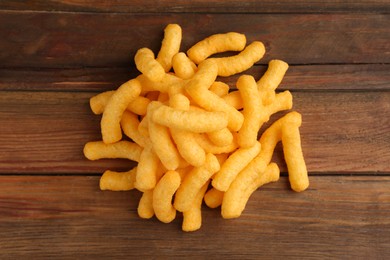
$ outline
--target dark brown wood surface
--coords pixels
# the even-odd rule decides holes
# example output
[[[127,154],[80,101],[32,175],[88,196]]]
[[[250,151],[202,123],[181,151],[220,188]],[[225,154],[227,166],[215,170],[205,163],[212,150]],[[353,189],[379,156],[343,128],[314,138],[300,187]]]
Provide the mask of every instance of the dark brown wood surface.
[[[361,177],[345,176],[329,176],[311,177],[311,187],[303,193],[295,193],[289,189],[287,179],[283,178],[278,182],[265,186],[254,194],[242,216],[234,220],[225,220],[221,218],[219,209],[203,209],[203,229],[193,233],[185,233],[181,231],[181,216],[169,224],[163,224],[155,219],[143,220],[138,218],[136,212],[137,202],[140,196],[140,192],[102,192],[97,190],[98,177],[68,176],[3,176],[0,185],[1,194],[0,223],[3,255],[12,252],[14,257],[43,257],[68,258],[86,256],[98,258],[171,257],[183,258],[192,257],[203,258],[207,257],[232,259],[243,258],[270,258],[274,256],[301,259],[306,257],[320,259],[335,257],[357,259],[355,258],[383,259],[389,251],[390,238],[388,232],[390,211],[389,206],[390,195],[388,189],[390,182],[390,177],[368,176]]]
[[[150,1],[134,0],[113,1],[108,3],[104,1],[93,0],[85,1],[63,0],[56,0],[44,1],[46,0],[20,1],[4,0],[0,2],[0,7],[9,10],[32,10],[86,12],[107,12],[136,13],[143,12],[147,13],[152,12],[163,12],[186,13],[190,12],[217,13],[245,12],[268,13],[302,13],[345,12],[373,12],[388,13],[390,12],[387,0],[367,0],[353,1],[331,0],[301,0],[297,1],[281,0],[276,2],[272,0],[248,0],[244,2],[237,0],[228,0],[224,1],[214,0],[188,0],[179,2],[171,0]]]
[[[91,1],[0,1],[0,259],[41,258],[164,258],[299,259],[386,259],[390,253],[390,29],[390,4],[386,1],[214,1]],[[293,91],[294,109],[302,113],[303,123],[301,130],[303,150],[310,176],[310,187],[306,192],[296,193],[289,188],[286,169],[279,146],[273,159],[282,167],[281,181],[263,187],[253,194],[241,218],[225,221],[220,215],[220,209],[209,209],[204,205],[202,228],[194,233],[181,232],[181,214],[173,223],[164,224],[155,219],[143,220],[138,217],[136,210],[140,192],[101,192],[98,187],[99,176],[106,169],[126,170],[133,167],[135,163],[124,160],[105,160],[90,162],[83,157],[82,149],[85,142],[100,139],[99,120],[89,109],[89,98],[99,92],[117,88],[121,83],[139,74],[134,67],[133,56],[137,49],[146,46],[158,51],[165,25],[172,22],[179,23],[183,29],[183,50],[212,33],[235,31],[246,33],[248,41],[261,40],[266,44],[267,56],[247,72],[259,78],[265,70],[267,61],[275,58],[287,61],[291,65],[279,89]],[[227,81],[233,89],[237,75]]]
[[[246,34],[248,43],[257,40],[264,41],[267,52],[261,63],[266,63],[271,59],[279,58],[291,64],[368,63],[390,63],[390,53],[385,51],[389,46],[390,34],[390,17],[385,14],[246,14],[239,13],[223,14],[188,13],[184,14],[123,14],[58,12],[54,15],[50,12],[32,12],[0,11],[0,30],[3,34],[0,49],[8,50],[0,53],[0,66],[16,68],[23,67],[39,67],[50,68],[128,66],[133,64],[133,57],[137,49],[146,46],[157,52],[160,46],[164,28],[167,23],[177,23],[184,27],[182,49],[186,50],[193,44],[211,34],[232,31],[237,31]]]

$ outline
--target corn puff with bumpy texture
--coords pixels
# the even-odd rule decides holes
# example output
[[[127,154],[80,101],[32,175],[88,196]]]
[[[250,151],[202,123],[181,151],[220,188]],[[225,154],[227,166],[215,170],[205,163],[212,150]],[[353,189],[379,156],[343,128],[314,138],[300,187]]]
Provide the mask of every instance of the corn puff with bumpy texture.
[[[158,81],[162,80],[166,73],[163,67],[155,58],[153,51],[147,48],[142,48],[137,51],[137,52],[134,59],[135,61],[136,66],[139,71],[149,79],[154,82],[158,82]]]
[[[251,76],[247,75],[242,75],[237,82],[237,87],[241,95],[243,101],[243,105],[244,109],[243,112],[244,117],[244,121],[238,133],[238,143],[241,147],[248,148],[253,146],[257,141],[257,136],[261,123],[261,117],[262,109],[259,90],[258,91],[255,79]]]
[[[200,190],[203,185],[209,180],[214,173],[218,171],[220,167],[219,163],[217,159],[214,155],[210,153],[206,155],[206,160],[204,166],[194,168],[192,171],[187,174],[178,190],[177,190],[174,202],[174,206],[178,211],[184,212],[190,209],[193,202],[197,194]]]
[[[121,85],[111,97],[108,102],[102,116],[101,122],[101,126],[102,138],[104,143],[113,143],[121,140],[122,136],[122,132],[120,126],[120,122],[121,118],[129,103],[133,101],[140,93],[142,88],[139,81],[135,79],[133,79]]]
[[[295,191],[300,192],[304,190],[309,186],[309,182],[307,170],[302,151],[301,144],[299,129],[302,121],[300,113],[295,112],[290,113],[294,115],[289,122],[282,127],[282,138],[283,150],[288,170],[290,184],[292,189]]]
[[[217,111],[213,112],[207,111],[196,111],[190,110],[186,111],[177,109],[164,105],[163,105],[156,109],[153,115],[153,121],[161,125],[171,128],[175,128],[190,131],[196,133],[200,133],[216,131],[220,130],[226,127],[228,123],[228,121],[226,113]]]
[[[180,185],[181,181],[179,173],[175,171],[167,171],[162,177],[156,186],[153,191],[153,209],[156,216],[159,220],[165,223],[169,223],[175,218],[176,214],[176,209],[172,205],[172,198],[174,194]]]
[[[246,47],[243,51],[238,54],[234,56],[219,58],[212,58],[208,59],[216,62],[218,67],[218,75],[225,77],[233,75],[244,71],[250,68],[264,56],[265,52],[265,48],[263,43],[256,41]]]
[[[180,52],[173,56],[172,61],[173,70],[178,77],[182,79],[188,79],[192,77],[195,73],[197,69],[197,67],[194,62],[193,62],[187,57],[185,53],[181,52]]]
[[[240,51],[245,48],[246,40],[246,35],[234,32],[230,32],[225,34],[218,34],[212,35],[200,41],[190,48],[187,52],[188,56],[197,64],[201,63],[205,59],[210,56],[217,53],[229,51]]]
[[[182,30],[180,26],[176,24],[171,24],[167,25],[164,31],[164,38],[162,42],[160,51],[159,52],[156,59],[162,66],[164,68],[165,72],[167,72],[171,69],[172,65],[172,59],[179,51],[182,38]]]
[[[142,149],[138,144],[127,141],[120,141],[116,143],[110,144],[106,144],[101,141],[92,141],[94,142],[89,142],[85,144],[83,152],[86,158],[90,160],[96,160],[106,158],[119,158],[128,159],[134,161],[139,161]]]
[[[201,226],[202,222],[201,209],[203,198],[209,184],[209,180],[208,182],[204,184],[197,194],[194,200],[190,209],[184,212],[183,213],[183,217],[182,230],[187,232],[192,231],[198,230]]]
[[[257,141],[256,144],[249,148],[240,148],[230,155],[221,167],[220,171],[215,174],[212,184],[212,186],[221,191],[227,191],[230,185],[238,174],[258,155],[261,149],[261,144]]]
[[[125,191],[134,189],[135,187],[134,185],[136,176],[137,168],[138,167],[134,167],[134,168],[128,171],[124,172],[118,172],[107,170],[104,172],[100,179],[99,185],[101,190],[121,191]]]
[[[174,170],[178,168],[180,164],[181,158],[177,149],[171,138],[171,135],[168,128],[155,122],[152,117],[155,112],[162,105],[159,101],[154,101],[149,105],[148,110],[149,115],[148,122],[149,136],[155,152],[159,158],[166,169],[170,170]]]
[[[137,210],[138,214],[141,218],[148,219],[152,218],[154,216],[153,201],[153,190],[149,190],[144,192],[139,202]]]

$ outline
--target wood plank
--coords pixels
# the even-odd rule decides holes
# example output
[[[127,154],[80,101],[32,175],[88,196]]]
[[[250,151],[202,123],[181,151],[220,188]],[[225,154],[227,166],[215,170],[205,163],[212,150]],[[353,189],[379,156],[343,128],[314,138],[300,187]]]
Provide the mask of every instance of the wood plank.
[[[222,1],[214,0],[205,0],[183,1],[179,2],[170,0],[160,0],[157,5],[154,1],[129,0],[123,1],[113,1],[108,4],[104,2],[95,0],[89,1],[53,0],[48,2],[43,0],[29,1],[20,1],[4,0],[0,2],[0,9],[17,10],[71,11],[74,12],[128,12],[133,13],[148,12],[154,12],[158,13],[163,12],[202,12],[223,13],[227,12],[232,13],[236,12],[263,13],[313,13],[336,12],[373,12],[390,13],[389,6],[387,0],[375,0],[371,1],[365,0],[361,1],[347,2],[339,0],[333,1],[303,0],[297,1],[281,0],[276,2],[271,0],[255,1],[257,0],[248,0],[244,2],[233,0]]]
[[[140,74],[135,68],[129,67],[119,67],[117,68],[84,68],[62,69],[0,69],[0,91],[81,91],[105,91],[115,89],[124,82]],[[320,91],[327,90],[373,90],[377,91],[382,90],[390,90],[390,64],[357,64],[355,65],[303,65],[299,66],[291,65],[279,88],[279,89]],[[258,65],[243,73],[252,75],[257,79],[261,77],[266,69],[266,65]],[[227,83],[233,88],[240,74],[231,77],[218,79]]]
[[[96,93],[48,92],[2,92],[0,98],[0,173],[81,173],[86,174],[101,172],[108,168],[117,169],[127,169],[135,164],[124,161],[97,161],[91,162],[84,159],[82,152],[83,145],[88,141],[100,139],[100,117],[93,115],[88,106],[89,98]],[[312,174],[327,172],[353,172],[360,173],[371,172],[375,174],[386,174],[390,172],[390,116],[390,91],[385,91],[368,92],[294,92],[294,109],[303,114],[303,124],[301,128],[302,144],[308,168]],[[284,171],[285,167],[280,146],[275,153],[275,159]],[[271,122],[277,117],[271,117]]]
[[[248,42],[259,40],[265,42],[267,53],[261,63],[266,63],[271,59],[279,58],[292,64],[377,63],[390,63],[390,27],[390,16],[382,14],[266,14],[201,14],[197,13],[179,14],[125,14],[46,12],[24,11],[0,11],[0,49],[7,50],[0,53],[0,63],[3,68],[19,68],[23,67],[46,68],[96,67],[127,66],[133,64],[133,58],[137,49],[146,46],[157,52],[159,48],[165,26],[169,23],[178,23],[182,26],[184,34],[182,50],[186,50],[193,44],[211,34],[232,31],[236,31],[246,34]]]
[[[112,168],[122,170],[135,166],[133,162],[122,160],[117,161],[107,160],[91,162],[85,160],[82,151],[84,144],[88,141],[101,139],[100,130],[100,119],[89,111],[89,98],[94,94],[88,93],[58,93],[48,92],[44,93],[22,92],[3,92],[0,98],[1,115],[0,138],[1,142],[0,149],[1,172],[22,172],[27,173],[52,172],[63,173],[61,172],[84,173],[100,172],[106,168]]]
[[[181,231],[181,214],[171,224],[163,224],[154,218],[150,220],[142,220],[137,216],[136,209],[140,195],[137,191],[123,192],[102,192],[98,190],[98,177],[65,176],[0,176],[0,202],[1,258],[16,257],[56,257],[71,258],[83,256],[106,258],[124,258],[152,256],[172,257],[225,258],[229,259],[246,258],[286,258],[292,259],[313,258],[345,258],[348,252],[348,258],[386,259],[390,252],[390,207],[389,176],[357,177],[325,176],[311,177],[311,186],[305,192],[295,193],[289,189],[287,178],[283,177],[279,182],[266,185],[254,193],[241,217],[233,220],[222,220],[218,209],[208,209],[204,206],[202,210],[202,227],[199,231],[189,234]]]

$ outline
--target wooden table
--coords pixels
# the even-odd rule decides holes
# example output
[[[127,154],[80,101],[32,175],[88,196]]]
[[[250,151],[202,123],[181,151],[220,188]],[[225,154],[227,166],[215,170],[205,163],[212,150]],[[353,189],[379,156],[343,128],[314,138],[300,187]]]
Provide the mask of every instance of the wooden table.
[[[0,259],[56,257],[61,258],[103,257],[128,258],[133,257],[262,258],[321,258],[386,259],[390,254],[390,3],[385,0],[349,2],[337,1],[234,1],[200,0],[177,3],[170,1],[106,1],[15,1],[3,0],[0,4]],[[203,226],[198,232],[186,233],[181,231],[181,215],[169,224],[162,224],[157,219],[143,220],[137,216],[136,210],[140,192],[101,192],[98,187],[99,177],[105,169],[127,169],[135,164],[121,160],[87,161],[81,153],[85,142],[99,139],[99,117],[90,112],[88,102],[90,97],[99,92],[113,89],[137,74],[133,59],[136,50],[145,46],[158,51],[164,28],[168,23],[179,23],[183,29],[182,51],[209,34],[231,31],[245,33],[249,42],[260,39],[266,46],[267,54],[249,73],[259,78],[270,59],[283,59],[291,66],[279,89],[292,90],[295,110],[302,113],[303,123],[301,128],[302,144],[310,177],[310,188],[301,194],[290,190],[280,148],[276,151],[275,160],[281,164],[282,176],[279,182],[264,186],[252,196],[242,217],[232,220],[222,220],[219,209],[203,208]],[[229,83],[234,86],[234,78]]]

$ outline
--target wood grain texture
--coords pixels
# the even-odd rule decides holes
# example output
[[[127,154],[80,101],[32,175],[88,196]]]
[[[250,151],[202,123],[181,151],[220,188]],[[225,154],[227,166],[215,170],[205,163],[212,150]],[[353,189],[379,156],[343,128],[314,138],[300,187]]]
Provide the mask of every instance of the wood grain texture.
[[[382,259],[390,252],[390,194],[389,189],[390,177],[348,177],[332,176],[310,177],[311,185],[308,190],[302,193],[295,193],[289,189],[287,178],[283,177],[276,183],[266,185],[254,193],[241,217],[233,220],[225,220],[220,217],[220,209],[209,209],[203,206],[202,215],[202,229],[190,235],[181,231],[181,214],[170,224],[162,224],[154,218],[150,220],[142,220],[137,216],[136,209],[140,195],[137,191],[123,192],[102,192],[98,190],[98,177],[64,176],[21,177],[13,176],[0,176],[0,240],[2,248],[0,257],[53,257],[68,258],[86,256],[104,258],[121,258],[154,256],[165,257],[222,257],[227,259],[267,257],[296,259],[309,258],[346,258],[359,258]]]
[[[70,11],[75,12],[128,12],[132,13],[147,12],[147,13],[154,12],[181,12],[212,12],[223,13],[227,12],[232,13],[236,12],[263,13],[312,13],[335,12],[375,12],[390,13],[388,2],[384,0],[376,0],[370,1],[366,0],[354,1],[328,0],[324,1],[314,0],[303,0],[295,1],[281,0],[276,2],[271,0],[265,0],[261,1],[255,0],[248,0],[244,2],[236,0],[228,0],[223,2],[216,0],[175,1],[171,0],[149,1],[134,0],[114,1],[107,2],[95,0],[90,1],[72,0],[56,0],[46,1],[42,0],[30,1],[21,1],[4,0],[0,2],[0,9],[19,10]]]
[[[0,69],[0,91],[100,91],[105,91],[115,89],[124,82],[140,74],[135,68],[129,67],[118,67],[116,68],[81,68],[59,69]],[[317,91],[337,90],[344,91],[365,91],[376,90],[374,91],[390,90],[390,64],[358,64],[354,65],[345,64],[341,65],[312,65],[290,66],[278,90]],[[262,76],[268,66],[264,65],[258,65],[242,73],[231,77],[218,79],[229,84],[232,89],[234,88],[239,75],[244,74],[249,74],[258,79]]]
[[[197,13],[179,14],[128,14],[28,12],[0,11],[0,49],[7,50],[0,53],[0,67],[19,68],[28,67],[45,68],[98,67],[127,66],[133,64],[133,58],[136,50],[142,47],[148,47],[156,52],[159,50],[164,28],[168,23],[179,23],[183,29],[183,39],[182,50],[186,50],[198,41],[212,34],[230,31],[236,31],[246,34],[248,43],[258,39],[264,42],[267,52],[261,63],[266,63],[271,59],[279,58],[291,64],[370,63],[390,63],[390,27],[386,26],[390,23],[390,16],[382,14],[274,14],[270,15],[244,14],[201,14]]]
[[[96,161],[94,162],[85,160],[82,150],[85,142],[101,139],[100,130],[100,118],[92,114],[89,107],[89,98],[94,94],[86,93],[58,93],[48,92],[44,93],[22,92],[3,92],[0,96],[1,131],[0,159],[2,172],[23,172],[27,173],[52,172],[64,172],[83,173],[100,172],[106,167],[121,170],[134,167],[134,163],[126,160],[119,160],[115,162],[111,160]]]
[[[240,1],[236,0],[152,1],[129,0],[119,1],[51,0],[18,1],[2,0],[0,4],[0,135],[0,259],[76,259],[80,258],[113,259],[164,258],[231,259],[387,259],[390,251],[390,6],[388,0],[356,1],[326,0]],[[136,215],[140,192],[101,192],[98,187],[99,177],[105,169],[128,170],[136,163],[124,160],[87,161],[81,151],[85,142],[100,139],[100,117],[92,114],[88,104],[89,98],[98,92],[114,89],[137,74],[133,60],[136,49],[149,46],[155,53],[159,50],[164,28],[168,23],[179,23],[183,29],[182,51],[205,37],[215,33],[234,31],[245,33],[249,42],[259,40],[265,43],[267,54],[257,65],[246,72],[258,78],[263,74],[270,59],[282,59],[291,65],[279,89],[293,91],[294,108],[304,116],[301,131],[303,151],[309,171],[310,187],[305,192],[295,193],[290,189],[280,144],[276,149],[273,159],[281,168],[282,176],[279,182],[264,186],[252,196],[241,218],[233,220],[222,220],[219,209],[203,208],[203,228],[190,234],[181,231],[181,214],[170,224],[162,224],[157,219],[143,220]],[[238,75],[227,80],[233,90]],[[281,113],[270,119],[275,120]]]
[[[78,173],[83,174],[101,172],[108,168],[124,170],[135,165],[125,161],[88,161],[83,157],[82,150],[85,143],[94,140],[101,140],[100,129],[100,116],[93,115],[89,108],[89,98],[96,93],[56,92],[2,92],[0,96],[0,141],[0,173]],[[390,172],[390,116],[390,92],[338,92],[336,96],[333,92],[293,92],[295,110],[303,114],[303,124],[301,128],[302,144],[308,168],[312,172],[378,172],[378,174]],[[285,171],[280,147],[275,154],[275,159]],[[280,114],[271,118],[271,122],[280,116]]]

